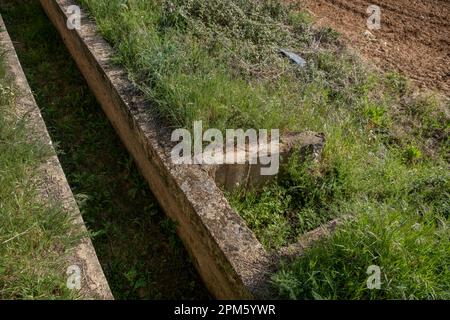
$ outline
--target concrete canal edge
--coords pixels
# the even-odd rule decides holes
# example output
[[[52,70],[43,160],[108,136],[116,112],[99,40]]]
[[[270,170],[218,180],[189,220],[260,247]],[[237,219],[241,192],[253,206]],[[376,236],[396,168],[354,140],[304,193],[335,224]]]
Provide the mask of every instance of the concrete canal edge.
[[[55,201],[62,204],[63,208],[72,214],[74,218],[74,228],[80,228],[83,233],[88,234],[83,219],[59,161],[57,155],[43,119],[32,93],[2,18],[0,17],[0,36],[1,48],[4,52],[6,63],[6,69],[8,74],[11,78],[15,87],[18,91],[18,97],[16,101],[16,113],[21,116],[28,116],[29,122],[30,138],[36,139],[37,136],[42,142],[51,146],[53,155],[44,161],[39,169],[39,183],[41,196],[44,201]],[[90,238],[85,235],[76,246],[69,254],[67,258],[67,268],[72,267],[76,267],[81,273],[81,288],[79,293],[83,299],[99,299],[110,300],[114,299]]]
[[[178,234],[186,247],[194,264],[208,289],[218,299],[246,299],[268,297],[267,281],[273,264],[271,256],[267,253],[243,220],[230,206],[223,193],[206,171],[197,166],[174,165],[170,160],[170,150],[173,145],[170,141],[171,130],[152,112],[152,106],[139,92],[128,79],[126,72],[111,61],[113,49],[98,33],[95,24],[82,9],[81,28],[70,30],[67,26],[67,21],[70,15],[69,7],[78,3],[72,0],[40,0],[41,4],[58,31],[88,84],[124,144],[132,155],[155,196],[167,215],[176,222]]]

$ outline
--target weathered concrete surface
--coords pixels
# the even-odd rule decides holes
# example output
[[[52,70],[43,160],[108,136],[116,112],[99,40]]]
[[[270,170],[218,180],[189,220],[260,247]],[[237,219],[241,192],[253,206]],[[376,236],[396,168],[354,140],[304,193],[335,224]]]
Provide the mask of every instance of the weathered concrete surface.
[[[311,231],[304,234],[299,238],[297,242],[282,248],[278,252],[274,253],[274,260],[280,260],[289,261],[294,259],[298,257],[308,248],[312,246],[315,242],[328,236],[335,231],[338,225],[342,223],[344,219],[335,219]]]
[[[261,169],[268,166],[260,163],[258,157],[258,147],[261,145],[258,143],[251,145],[247,143],[244,148],[238,149],[235,144],[228,150],[234,150],[237,157],[241,155],[243,159],[246,159],[245,163],[237,164],[204,165],[205,169],[214,180],[218,186],[227,191],[232,191],[239,188],[259,190],[265,185],[276,178],[278,174],[272,175],[261,175]],[[289,161],[290,157],[297,151],[301,161],[305,161],[310,156],[315,162],[320,160],[325,144],[325,135],[309,131],[304,132],[294,132],[286,134],[282,136],[278,145],[278,151],[275,155],[279,160],[279,165],[281,166]],[[270,143],[265,143],[267,150],[270,150]],[[254,158],[254,162],[250,161]]]
[[[52,142],[43,119],[29,87],[12,43],[6,30],[7,29],[0,15],[0,47],[5,53],[7,72],[11,77],[19,93],[16,102],[16,113],[21,116],[26,116],[29,120],[30,139],[38,139],[51,146]],[[74,265],[78,266],[82,272],[82,287],[80,291],[81,296],[86,299],[114,299],[105,277],[90,239],[86,235],[79,243],[69,255],[67,259],[67,267]],[[55,151],[52,147],[53,155],[46,160],[39,168],[39,183],[41,190],[41,195],[44,201],[55,201],[62,204],[64,209],[71,213],[74,218],[74,228],[80,228],[82,233],[88,234],[82,218]]]
[[[303,132],[293,132],[285,134],[282,138],[282,144],[281,153],[284,161],[288,160],[291,155],[296,151],[299,151],[298,155],[304,160],[308,157],[312,157],[313,161],[320,161],[325,144],[325,135],[322,133],[318,133],[310,131]]]
[[[132,85],[123,69],[113,65],[111,61],[113,50],[99,35],[93,22],[82,11],[82,21],[80,30],[69,30],[66,26],[68,16],[67,10],[70,5],[78,5],[74,0],[40,0],[42,6],[58,30],[71,54],[119,136],[135,160],[142,173],[166,214],[176,221],[178,234],[185,245],[198,271],[211,293],[219,299],[232,299],[262,297],[267,295],[266,281],[272,264],[269,256],[238,214],[230,207],[222,192],[206,171],[197,166],[174,165],[169,158],[172,145],[170,141],[170,132],[152,111],[152,105],[145,101]]]

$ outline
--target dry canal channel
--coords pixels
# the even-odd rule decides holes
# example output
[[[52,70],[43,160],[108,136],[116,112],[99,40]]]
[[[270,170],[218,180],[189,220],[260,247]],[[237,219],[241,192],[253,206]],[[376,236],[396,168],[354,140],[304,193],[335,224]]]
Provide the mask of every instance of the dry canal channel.
[[[57,32],[41,8],[38,0],[1,0],[0,11],[4,19],[29,82],[53,140],[57,145],[60,160],[87,224],[93,235],[92,240],[112,291],[116,299],[204,299],[209,297],[186,252],[175,232],[175,225],[166,218],[149,189],[146,182],[140,175],[133,161],[115,133],[62,42]]]

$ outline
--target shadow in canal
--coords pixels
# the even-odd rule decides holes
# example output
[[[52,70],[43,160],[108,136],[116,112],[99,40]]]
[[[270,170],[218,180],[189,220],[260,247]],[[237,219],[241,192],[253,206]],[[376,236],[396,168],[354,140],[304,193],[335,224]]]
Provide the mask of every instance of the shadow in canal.
[[[80,205],[86,223],[93,235],[93,242],[99,258],[114,295],[117,299],[204,299],[209,297],[190,261],[188,256],[176,234],[174,226],[164,215],[130,157],[112,128],[75,65],[60,38],[36,0],[2,0],[0,6],[1,13],[6,23],[27,77],[46,122],[53,140],[57,143],[60,160],[73,191]]]

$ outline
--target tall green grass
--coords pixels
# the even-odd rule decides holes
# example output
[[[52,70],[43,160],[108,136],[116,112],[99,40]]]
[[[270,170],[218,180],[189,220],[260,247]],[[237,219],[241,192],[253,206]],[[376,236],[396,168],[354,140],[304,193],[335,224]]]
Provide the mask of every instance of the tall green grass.
[[[304,123],[292,117],[300,115],[302,97],[326,84],[319,79],[312,81],[311,70],[301,71],[280,55],[278,49],[285,47],[299,47],[305,50],[305,55],[313,57],[310,46],[316,41],[329,41],[332,36],[326,33],[314,32],[276,1],[165,1],[95,1],[83,0],[84,4],[90,9],[104,35],[117,49],[116,61],[128,69],[132,78],[154,104],[161,115],[169,120],[172,125],[190,128],[193,121],[202,120],[205,128],[212,127],[221,129],[232,128],[259,128],[301,129]]]
[[[61,204],[42,200],[41,190],[42,177],[38,176],[37,168],[44,163],[51,154],[50,148],[38,137],[34,137],[30,128],[28,116],[18,116],[15,104],[17,97],[17,92],[6,74],[3,55],[0,55],[0,237],[0,299],[63,299],[76,298],[77,294],[66,287],[66,262],[67,252],[72,249],[80,235],[74,228],[70,215],[62,208]]]
[[[284,167],[277,181],[260,192],[238,191],[228,196],[231,203],[244,218],[267,249],[275,249],[294,241],[303,233],[336,216],[352,216],[331,238],[324,240],[293,263],[283,265],[272,280],[278,296],[292,298],[448,298],[450,280],[447,266],[449,257],[448,245],[449,193],[448,177],[449,131],[449,103],[437,94],[417,94],[408,80],[396,73],[382,74],[368,66],[346,50],[333,30],[312,28],[310,17],[299,8],[284,6],[281,1],[231,0],[188,0],[128,1],[82,0],[97,22],[100,30],[116,49],[115,61],[127,68],[131,78],[153,104],[155,109],[173,126],[190,128],[193,121],[202,119],[205,128],[276,128],[286,131],[311,130],[324,133],[327,140],[322,162],[296,162],[295,158]],[[382,290],[368,290],[365,283],[367,267],[378,264],[384,271]],[[288,48],[302,55],[309,63],[301,70],[278,54],[279,48]]]

